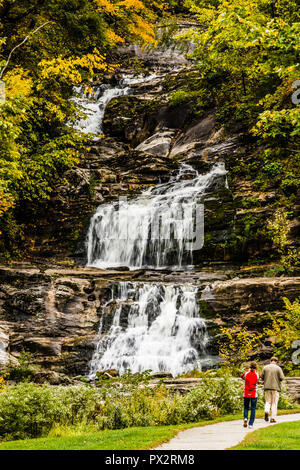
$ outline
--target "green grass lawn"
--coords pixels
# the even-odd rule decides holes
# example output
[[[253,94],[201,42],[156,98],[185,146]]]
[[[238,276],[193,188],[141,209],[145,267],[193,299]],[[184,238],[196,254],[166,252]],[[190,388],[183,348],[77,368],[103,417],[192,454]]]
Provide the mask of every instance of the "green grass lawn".
[[[238,445],[229,450],[300,450],[300,421],[290,422],[272,425],[272,426],[255,431],[247,435],[245,439]]]
[[[81,432],[77,435],[53,437],[45,437],[41,438],[10,441],[0,443],[0,451],[5,450],[136,450],[151,449],[169,440],[176,435],[179,431],[193,427],[199,426],[237,419],[242,419],[241,413],[223,416],[210,421],[206,420],[197,423],[167,426],[135,427],[118,430],[109,430],[94,432]],[[284,414],[300,412],[300,408],[291,410],[280,410],[278,414]],[[256,417],[263,417],[263,410],[257,410]]]

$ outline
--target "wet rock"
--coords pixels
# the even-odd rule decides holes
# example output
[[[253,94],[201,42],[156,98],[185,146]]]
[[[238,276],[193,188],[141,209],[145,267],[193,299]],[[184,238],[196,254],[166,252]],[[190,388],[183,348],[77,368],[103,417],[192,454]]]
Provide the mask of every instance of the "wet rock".
[[[197,150],[203,148],[207,141],[213,134],[215,126],[215,116],[212,112],[211,114],[209,114],[198,123],[187,129],[187,131],[175,141],[174,145],[170,153],[170,157],[182,155],[186,156],[188,153],[193,152]]]
[[[156,133],[137,146],[135,150],[139,151],[153,155],[157,155],[165,157],[169,154],[170,149],[172,140],[174,133],[170,131],[160,132]]]
[[[108,370],[99,371],[95,374],[99,377],[104,375],[107,374],[111,377],[117,377],[119,376],[119,372],[115,369],[106,369]]]
[[[66,187],[66,193],[69,195],[77,196],[88,188],[90,183],[90,175],[88,170],[83,169],[79,168],[75,168],[66,172],[65,176],[70,184]]]
[[[263,332],[264,328],[270,326],[270,319],[267,312],[271,312],[275,315],[284,309],[284,304],[282,298],[286,296],[292,301],[297,298],[300,286],[300,277],[293,278],[255,278],[235,279],[224,281],[215,282],[210,286],[209,293],[202,291],[200,300],[201,314],[206,320],[207,327],[210,338],[208,349],[211,354],[217,354],[218,350],[218,342],[227,339],[220,332],[220,325],[229,328],[235,325],[246,326],[249,332]],[[269,338],[264,338],[257,353],[260,360],[265,360],[271,357],[274,350],[274,346]]]
[[[22,343],[25,349],[33,353],[41,354],[47,356],[59,356],[61,353],[61,340],[56,338],[34,337],[26,337],[28,338],[23,338]]]
[[[153,372],[155,373],[151,373],[151,378],[173,378],[173,375],[171,373],[167,372]]]
[[[39,384],[49,383],[51,385],[71,385],[72,381],[68,376],[60,374],[54,371],[41,371],[37,372],[34,372],[31,379],[32,382]]]
[[[102,327],[101,329],[101,333],[107,333],[110,329],[113,321],[115,310],[117,306],[117,305],[116,301],[110,301],[102,310],[102,314],[101,323]]]
[[[213,290],[214,299],[212,299],[208,302],[214,311],[222,315],[230,311],[232,313],[250,313],[254,311],[259,311],[264,312],[284,309],[284,303],[281,297],[286,297],[293,301],[299,293],[300,287],[300,277],[292,278],[257,278],[232,280],[217,282]]]

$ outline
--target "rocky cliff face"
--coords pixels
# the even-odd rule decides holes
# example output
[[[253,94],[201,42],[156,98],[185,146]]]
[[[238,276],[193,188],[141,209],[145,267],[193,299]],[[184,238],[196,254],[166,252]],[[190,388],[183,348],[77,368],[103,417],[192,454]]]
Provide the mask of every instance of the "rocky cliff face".
[[[87,374],[99,336],[99,322],[104,321],[104,334],[112,323],[113,308],[102,310],[108,299],[108,288],[111,283],[133,279],[137,282],[182,283],[188,282],[197,286],[202,315],[206,320],[210,337],[209,352],[216,355],[220,326],[236,323],[247,325],[250,331],[261,331],[268,323],[267,311],[275,313],[283,308],[283,295],[294,301],[299,291],[300,277],[266,278],[263,267],[256,278],[255,269],[247,271],[240,265],[250,258],[268,256],[271,242],[262,234],[266,219],[272,215],[279,199],[273,187],[257,193],[244,170],[239,172],[238,167],[245,168],[256,150],[245,129],[238,122],[227,131],[218,123],[216,104],[209,96],[205,99],[201,112],[195,110],[190,102],[176,102],[171,96],[183,86],[196,81],[198,72],[180,50],[146,53],[135,47],[128,46],[117,51],[117,55],[124,65],[115,76],[104,78],[109,85],[117,82],[122,74],[132,72],[126,67],[129,57],[142,60],[150,79],[133,84],[129,95],[116,98],[108,103],[103,122],[105,137],[92,143],[82,155],[78,166],[65,174],[67,183],[57,188],[46,214],[42,214],[38,222],[28,227],[26,253],[33,261],[0,268],[0,362],[15,361],[23,349],[34,353],[34,362],[42,368],[70,375]],[[131,197],[144,189],[168,180],[177,169],[180,162],[186,162],[202,173],[207,172],[216,161],[223,161],[228,172],[228,185],[222,188],[214,187],[204,196],[205,218],[205,242],[203,248],[194,253],[195,270],[186,272],[162,270],[116,271],[85,268],[86,256],[85,238],[90,218],[98,205],[116,200],[121,196]],[[272,354],[272,338],[266,338],[262,344],[260,356],[263,361]],[[298,245],[299,225],[295,218],[291,223],[291,246]]]
[[[191,65],[183,69],[164,71],[158,69],[150,70],[158,75],[147,81],[132,85],[130,94],[112,99],[107,105],[104,117],[104,127],[105,137],[98,141],[91,142],[90,147],[82,155],[78,166],[65,174],[66,184],[58,187],[51,200],[46,214],[40,214],[39,220],[27,228],[26,252],[29,256],[60,259],[73,258],[85,264],[85,237],[90,218],[99,204],[116,200],[121,196],[132,197],[146,188],[168,180],[178,167],[180,162],[186,162],[204,174],[216,162],[224,161],[228,174],[228,188],[211,192],[205,201],[205,245],[195,259],[195,263],[206,261],[236,261],[269,257],[272,244],[265,231],[266,220],[271,218],[278,206],[280,197],[275,188],[269,187],[259,191],[244,168],[250,167],[257,150],[247,131],[237,124],[229,130],[221,127],[216,117],[216,107],[209,97],[199,115],[188,102],[173,103],[171,97],[186,81],[193,83],[197,80],[197,72]],[[300,225],[297,216],[299,209],[295,201],[290,208],[296,217],[289,222],[291,248],[299,246],[299,235]]]

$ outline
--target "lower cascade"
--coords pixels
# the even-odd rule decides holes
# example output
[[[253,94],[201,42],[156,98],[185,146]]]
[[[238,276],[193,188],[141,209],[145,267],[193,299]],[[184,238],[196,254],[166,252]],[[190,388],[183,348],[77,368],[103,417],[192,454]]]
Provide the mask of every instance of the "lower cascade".
[[[205,351],[209,340],[204,320],[201,316],[197,300],[197,287],[189,285],[165,285],[154,283],[141,284],[130,282],[122,282],[111,285],[110,299],[103,308],[100,324],[99,332],[101,336],[91,362],[89,377],[94,378],[98,370],[117,369],[121,375],[129,369],[133,373],[145,371],[150,369],[154,372],[170,372],[173,377],[196,368],[201,369],[203,365],[209,363],[209,358]],[[111,325],[106,335],[105,319],[113,314],[113,319]]]

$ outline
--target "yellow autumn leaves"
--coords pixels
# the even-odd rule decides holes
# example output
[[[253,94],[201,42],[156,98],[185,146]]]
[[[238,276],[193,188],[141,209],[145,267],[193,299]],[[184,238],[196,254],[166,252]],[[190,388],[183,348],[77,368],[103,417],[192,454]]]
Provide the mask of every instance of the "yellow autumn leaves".
[[[119,24],[119,31],[115,31],[112,29],[108,29],[106,35],[108,40],[111,45],[115,45],[119,42],[124,42],[125,40],[122,34],[122,22],[125,21],[127,34],[131,34],[133,38],[139,39],[143,43],[156,45],[154,30],[154,23],[155,17],[152,10],[149,8],[154,7],[158,9],[164,5],[161,1],[160,3],[148,1],[148,5],[139,0],[94,0],[98,8],[99,12],[115,19],[115,24]]]

